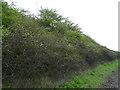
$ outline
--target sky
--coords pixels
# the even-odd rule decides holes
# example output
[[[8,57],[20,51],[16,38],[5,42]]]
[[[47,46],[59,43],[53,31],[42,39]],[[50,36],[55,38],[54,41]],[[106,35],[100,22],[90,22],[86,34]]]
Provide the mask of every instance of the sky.
[[[69,17],[71,21],[79,25],[80,29],[81,28],[83,29],[81,31],[85,34],[89,36],[93,39],[98,43],[112,50],[117,51],[118,51],[118,1],[120,0],[4,0],[10,3],[12,1],[16,2],[16,5],[21,8],[27,9],[28,10],[36,15],[41,6],[44,8],[55,9],[59,12],[58,13],[64,17]]]

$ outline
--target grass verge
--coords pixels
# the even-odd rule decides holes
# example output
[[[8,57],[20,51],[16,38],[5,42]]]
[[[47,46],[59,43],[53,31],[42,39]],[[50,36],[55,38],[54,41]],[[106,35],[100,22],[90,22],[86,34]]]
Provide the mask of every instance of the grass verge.
[[[89,70],[83,73],[78,76],[75,75],[70,77],[70,81],[66,82],[59,86],[62,88],[96,88],[104,82],[107,76],[108,77],[110,74],[111,76],[112,71],[117,70],[118,64],[118,60],[113,60],[115,61],[109,62],[110,63],[100,65],[91,70]]]

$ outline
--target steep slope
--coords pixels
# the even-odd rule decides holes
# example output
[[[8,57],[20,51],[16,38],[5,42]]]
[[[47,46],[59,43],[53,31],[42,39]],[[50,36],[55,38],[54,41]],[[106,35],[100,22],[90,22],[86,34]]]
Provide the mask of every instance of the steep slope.
[[[113,51],[106,48],[100,45],[88,36],[87,36],[81,32],[79,27],[78,26],[67,19],[58,14],[55,10],[51,9],[52,10],[46,9],[41,9],[40,14],[41,15],[37,16],[27,15],[27,11],[18,9],[4,2],[3,1],[2,8],[2,18],[3,23],[2,27],[3,35],[3,54],[2,52],[3,58],[3,85],[5,85],[4,81],[10,81],[11,83],[11,87],[33,87],[35,85],[26,85],[28,84],[27,82],[25,86],[19,81],[19,86],[18,84],[15,86],[14,80],[18,79],[18,80],[22,78],[23,80],[24,81],[29,82],[29,80],[36,82],[35,78],[39,76],[39,78],[46,78],[44,77],[50,78],[53,80],[58,80],[62,78],[67,77],[67,75],[78,72],[83,71],[86,69],[91,68],[97,65],[98,64],[108,62],[113,60],[117,58],[118,56],[118,52]]]

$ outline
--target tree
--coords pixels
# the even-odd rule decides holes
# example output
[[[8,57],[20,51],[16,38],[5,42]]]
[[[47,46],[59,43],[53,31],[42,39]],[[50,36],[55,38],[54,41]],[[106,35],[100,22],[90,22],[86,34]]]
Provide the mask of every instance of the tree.
[[[61,15],[57,14],[57,11],[54,9],[48,10],[50,9],[44,8],[46,9],[41,8],[39,16],[40,16],[40,24],[44,25],[45,26],[51,27],[55,27],[55,23],[60,22],[64,19],[63,18]]]
[[[39,21],[41,26],[42,25],[46,27],[50,27],[52,31],[57,30],[59,31],[57,32],[61,32],[61,33],[69,31],[78,31],[76,32],[80,31],[81,27],[80,29],[77,24],[72,23],[68,18],[64,18],[63,16],[59,15],[55,9],[51,9],[45,8],[44,10],[42,7],[40,11],[39,9],[40,13],[38,16],[40,16]]]

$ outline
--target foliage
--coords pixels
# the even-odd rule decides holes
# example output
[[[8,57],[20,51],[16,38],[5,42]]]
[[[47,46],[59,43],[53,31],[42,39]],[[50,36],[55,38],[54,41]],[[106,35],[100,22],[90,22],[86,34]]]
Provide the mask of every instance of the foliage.
[[[39,17],[40,15],[40,23],[44,25],[45,26],[55,27],[55,23],[59,22],[64,19],[62,17],[62,16],[57,14],[57,11],[53,9],[50,10],[46,8],[46,9],[41,8],[40,13]]]
[[[77,25],[73,23],[69,20],[65,18],[58,14],[56,10],[52,9],[51,10],[47,9],[41,9],[40,12],[40,17],[25,14],[26,10],[21,10],[14,7],[16,6],[8,5],[7,3],[3,2],[2,7],[3,12],[2,14],[3,24],[1,28],[2,28],[3,35],[2,42],[2,48],[3,54],[2,52],[3,59],[2,64],[3,70],[3,81],[10,81],[12,85],[12,87],[18,87],[23,86],[23,85],[20,80],[18,86],[14,83],[16,78],[24,78],[24,82],[28,82],[30,81],[26,81],[30,79],[32,83],[37,81],[33,79],[37,76],[41,78],[43,78],[47,77],[52,79],[53,80],[61,80],[61,78],[66,77],[70,74],[84,70],[95,66],[98,64],[116,59],[118,55],[117,56],[118,53],[101,46],[88,36],[87,36],[80,32],[80,30]],[[34,85],[30,85],[26,83],[27,84],[23,87],[34,87]],[[5,82],[3,82],[4,86]]]
[[[77,24],[72,23],[68,18],[64,18],[63,16],[59,15],[55,9],[51,9],[49,10],[48,8],[42,9],[44,8],[41,8],[40,13],[38,16],[40,16],[40,18],[38,18],[40,23],[40,25],[42,25],[46,27],[51,27],[51,29],[52,31],[57,30],[58,32],[63,34],[64,33],[67,31],[80,31],[80,29]]]
[[[5,2],[3,3],[2,4],[2,23],[4,26],[6,28],[14,23],[15,23],[15,19],[14,16],[19,15],[19,13],[16,8],[14,8],[12,7],[11,9],[10,5],[9,5]],[[12,4],[12,6],[13,6],[13,5]]]

